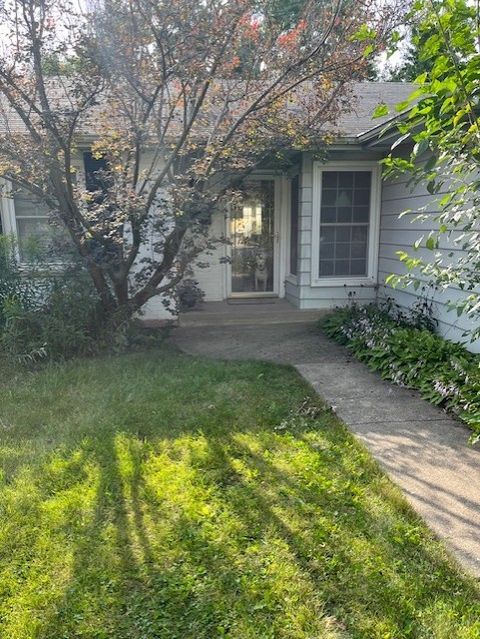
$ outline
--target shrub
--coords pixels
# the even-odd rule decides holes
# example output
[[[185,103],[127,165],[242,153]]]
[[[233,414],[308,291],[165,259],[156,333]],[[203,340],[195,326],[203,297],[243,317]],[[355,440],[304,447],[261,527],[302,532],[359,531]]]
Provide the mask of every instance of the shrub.
[[[45,256],[36,255],[34,260],[25,265],[18,262],[15,242],[4,235],[0,240],[0,350],[3,356],[23,362],[30,362],[45,358],[56,359],[97,352],[105,341],[106,332],[98,312],[98,299],[89,278],[82,265],[70,258],[68,253],[64,264],[53,268]]]
[[[480,440],[480,357],[469,352],[462,345],[443,339],[429,330],[415,323],[415,317],[400,313],[396,316],[389,308],[372,305],[362,307],[355,305],[335,311],[321,320],[321,326],[326,334],[351,350],[359,360],[367,364],[369,368],[380,373],[383,378],[400,385],[418,389],[424,398],[451,411],[470,426],[474,432],[474,441]]]
[[[191,310],[197,306],[203,301],[204,293],[199,286],[198,281],[191,279],[183,279],[177,288],[177,294],[179,310],[181,312]]]
[[[32,308],[35,295],[31,280],[23,277],[17,261],[15,241],[10,236],[0,235],[0,331],[4,326],[7,318],[8,310],[13,305],[18,305],[25,309]]]

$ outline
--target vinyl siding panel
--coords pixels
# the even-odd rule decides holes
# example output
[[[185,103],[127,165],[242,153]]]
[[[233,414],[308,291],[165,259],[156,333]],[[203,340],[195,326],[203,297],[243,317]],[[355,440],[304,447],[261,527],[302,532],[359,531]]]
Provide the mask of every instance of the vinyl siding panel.
[[[313,168],[313,155],[306,152],[303,157],[302,170],[300,178],[299,244],[299,271],[298,275],[299,291],[299,304],[301,309],[325,309],[346,304],[352,296],[362,304],[374,300],[376,296],[375,285],[367,286],[340,285],[336,286],[311,286],[312,256]],[[337,152],[331,151],[329,160],[350,160],[354,163],[363,160],[378,159],[374,156],[371,156],[364,152]]]
[[[226,298],[226,269],[225,264],[220,261],[226,257],[227,250],[225,243],[218,243],[214,250],[208,253],[201,254],[197,260],[197,264],[193,268],[193,279],[197,280],[201,289],[205,295],[205,301],[220,301]],[[212,221],[209,232],[211,237],[217,240],[225,235],[225,214],[222,212],[216,212],[212,217]]]
[[[299,285],[287,279],[285,283],[285,296],[288,301],[294,306],[299,307],[300,305],[299,290]]]
[[[394,289],[384,283],[389,274],[405,274],[406,268],[400,261],[396,251],[413,252],[412,246],[414,242],[436,228],[434,217],[438,210],[437,200],[441,195],[432,196],[426,190],[425,185],[419,184],[412,188],[405,180],[396,178],[384,182],[382,190],[378,279],[380,285],[378,293],[379,298],[391,297],[404,309],[411,307],[420,297],[424,296],[433,301],[434,315],[438,322],[438,333],[451,340],[465,342],[467,347],[474,352],[480,352],[480,339],[473,343],[463,334],[473,327],[473,321],[464,316],[458,317],[455,310],[450,310],[447,302],[460,300],[465,294],[455,286],[445,290],[434,290],[428,286],[425,278],[419,275],[418,279],[425,284],[415,291],[413,286]],[[446,258],[453,263],[462,253],[461,248],[452,241],[443,236],[440,247]],[[426,249],[419,249],[417,256],[431,258],[433,254]],[[414,220],[415,215],[419,212],[428,214],[426,220]],[[400,217],[401,213],[410,209],[411,214]],[[425,211],[420,211],[425,206]]]

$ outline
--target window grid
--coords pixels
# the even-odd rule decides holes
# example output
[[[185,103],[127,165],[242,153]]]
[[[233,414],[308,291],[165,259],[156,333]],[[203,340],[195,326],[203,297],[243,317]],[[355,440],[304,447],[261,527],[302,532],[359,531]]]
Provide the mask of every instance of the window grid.
[[[319,277],[354,276],[366,276],[368,269],[368,259],[372,175],[372,171],[323,171],[322,176],[320,234]]]

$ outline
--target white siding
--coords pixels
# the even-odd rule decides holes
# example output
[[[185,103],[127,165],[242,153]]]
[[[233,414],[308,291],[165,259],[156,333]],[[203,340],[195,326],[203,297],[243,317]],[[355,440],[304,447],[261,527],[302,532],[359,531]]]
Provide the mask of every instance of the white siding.
[[[300,307],[300,300],[299,296],[300,290],[295,278],[285,280],[285,297],[290,303],[296,307]]]
[[[172,320],[176,315],[170,311],[165,303],[167,299],[164,295],[157,295],[149,300],[144,306],[141,313],[142,319],[149,320]],[[131,270],[134,272],[141,267],[142,259],[159,259],[161,256],[154,251],[155,233],[151,227],[147,239],[141,246],[136,261],[136,266]],[[152,152],[148,151],[143,154],[141,165],[142,170],[148,169],[152,163],[153,157]],[[156,171],[159,171],[161,167],[156,164]]]
[[[374,285],[355,286],[349,285],[330,286],[326,287],[311,285],[311,276],[312,268],[311,259],[312,237],[312,226],[313,170],[313,155],[307,152],[303,158],[303,163],[300,184],[299,240],[298,297],[298,305],[303,309],[324,309],[346,304],[349,298],[349,294],[361,303],[373,301],[376,295],[376,290]],[[354,163],[361,159],[368,160],[373,158],[364,152],[357,153],[349,151],[348,155],[331,153],[331,159],[350,160]]]
[[[193,268],[193,278],[198,281],[199,286],[205,295],[205,301],[220,301],[226,298],[226,264],[220,260],[226,257],[227,251],[226,243],[218,243],[212,252],[200,254],[196,264]],[[212,217],[212,221],[209,232],[212,239],[217,240],[225,235],[226,231],[225,224],[225,214],[222,212],[216,212]]]
[[[434,302],[434,314],[439,323],[438,332],[443,336],[454,341],[467,342],[466,347],[475,352],[480,352],[480,340],[472,344],[463,333],[472,327],[472,322],[464,316],[458,317],[455,311],[448,308],[448,302],[461,298],[465,294],[456,287],[446,290],[436,291],[428,288],[423,291],[421,286],[416,292],[412,286],[393,289],[385,284],[385,279],[390,274],[405,274],[405,267],[400,261],[396,251],[413,252],[412,246],[415,241],[435,227],[434,217],[437,210],[436,201],[439,197],[428,194],[424,185],[408,186],[406,177],[387,180],[383,186],[382,195],[379,264],[378,268],[380,285],[379,298],[392,297],[401,307],[408,308],[421,296],[425,295]],[[455,260],[455,255],[461,253],[458,247],[443,239],[440,248],[448,253],[453,252],[453,257],[448,259]],[[432,217],[423,222],[413,220],[413,215],[426,205]],[[432,252],[425,249],[418,252],[419,257],[432,257]],[[412,210],[412,215],[399,217],[404,210]]]

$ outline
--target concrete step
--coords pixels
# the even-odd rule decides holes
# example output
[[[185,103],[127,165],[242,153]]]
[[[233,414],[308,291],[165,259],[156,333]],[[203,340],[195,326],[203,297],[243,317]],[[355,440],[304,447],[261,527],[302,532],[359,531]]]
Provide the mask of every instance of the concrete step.
[[[298,309],[284,300],[270,300],[255,303],[250,301],[243,302],[218,302],[204,303],[199,310],[195,310],[183,313],[179,317],[179,325],[183,327],[215,326],[256,325],[294,323],[314,323],[327,311],[317,310],[302,310]]]

